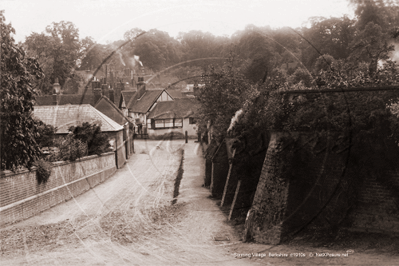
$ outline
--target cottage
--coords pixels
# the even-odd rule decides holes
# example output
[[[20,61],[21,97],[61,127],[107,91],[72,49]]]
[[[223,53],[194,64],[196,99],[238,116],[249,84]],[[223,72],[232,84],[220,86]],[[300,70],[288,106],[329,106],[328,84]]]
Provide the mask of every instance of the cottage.
[[[127,109],[128,116],[133,119],[135,126],[135,130],[137,134],[142,135],[147,135],[147,116],[152,110],[158,102],[170,101],[174,100],[166,90],[162,89],[150,90],[146,90],[145,84],[143,78],[139,78],[139,81],[137,91],[134,92],[130,91],[126,92],[122,92],[122,96],[120,102],[119,108],[123,111]]]
[[[155,136],[162,135],[166,133],[174,132],[175,133],[186,134],[190,137],[196,137],[197,131],[196,121],[197,103],[195,99],[191,98],[182,98],[180,99],[176,99],[172,101],[157,102],[157,103],[149,113],[147,117],[147,121],[148,133],[151,136]]]
[[[57,128],[56,137],[61,137],[65,136],[69,133],[68,129],[72,126],[82,125],[85,122],[101,124],[101,131],[108,134],[110,141],[114,150],[118,150],[124,144],[124,140],[123,136],[125,128],[89,104],[75,105],[68,104],[66,105],[35,106],[34,109],[33,116],[38,119],[49,125],[51,125]],[[126,155],[124,151],[119,156],[116,153],[118,165],[117,163],[118,168],[122,166],[125,162]]]

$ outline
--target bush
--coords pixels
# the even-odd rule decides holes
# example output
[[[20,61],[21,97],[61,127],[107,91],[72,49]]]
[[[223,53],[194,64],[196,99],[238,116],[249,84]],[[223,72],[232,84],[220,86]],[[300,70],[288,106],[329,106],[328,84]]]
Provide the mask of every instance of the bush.
[[[36,160],[35,164],[37,168],[36,173],[36,177],[37,181],[39,184],[46,183],[48,180],[51,174],[52,168],[52,163],[49,162],[42,159],[41,159],[37,161]]]
[[[73,137],[78,140],[82,142],[87,144],[88,155],[95,155],[93,154],[99,155],[108,151],[109,151],[110,147],[108,136],[104,133],[101,132],[101,126],[96,124],[91,124],[86,122],[79,126],[73,126],[68,129],[73,133]]]
[[[58,152],[51,157],[51,161],[74,161],[77,159],[88,155],[88,153],[87,144],[78,139],[73,138],[73,137],[74,136],[70,135],[65,139],[55,141],[55,145],[59,148],[59,152]]]

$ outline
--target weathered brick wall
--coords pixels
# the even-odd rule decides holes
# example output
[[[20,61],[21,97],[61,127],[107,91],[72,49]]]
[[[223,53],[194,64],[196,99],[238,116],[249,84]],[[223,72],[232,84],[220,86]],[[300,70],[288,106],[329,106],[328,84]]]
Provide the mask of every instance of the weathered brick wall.
[[[100,156],[95,155],[86,157],[71,163],[59,162],[54,165],[51,175],[46,183],[42,184],[38,184],[36,177],[36,171],[26,171],[18,173],[7,173],[0,180],[0,227],[6,224],[13,223],[28,218],[67,200],[79,195],[102,182],[112,175],[116,171],[115,158],[115,153],[111,152]]]
[[[399,199],[397,193],[399,185],[399,176],[397,171],[388,174],[388,178],[374,177],[370,174],[362,177],[348,158],[349,153],[335,150],[334,144],[309,134],[293,134],[273,133],[263,166],[253,204],[248,214],[246,222],[246,239],[252,238],[259,243],[277,244],[290,237],[299,230],[307,226],[322,228],[334,226],[347,226],[360,230],[399,232]],[[309,148],[300,148],[314,145],[316,153],[309,153]],[[319,140],[312,143],[312,139]]]
[[[252,206],[248,214],[245,226],[245,240],[253,239],[254,241],[259,243],[276,244],[280,243],[281,232],[282,230],[281,222],[284,217],[287,203],[288,191],[288,183],[281,179],[281,167],[276,167],[276,163],[279,161],[278,157],[281,157],[281,152],[283,145],[283,143],[280,135],[272,134],[270,140],[269,145],[262,168],[262,170]]]
[[[384,184],[379,181],[377,177],[368,176],[359,187],[358,203],[355,209],[350,214],[349,218],[352,224],[352,229],[362,231],[389,232],[394,232],[399,233],[399,194],[393,188],[399,188],[399,168],[397,173],[396,171],[390,173],[392,184]]]
[[[204,186],[206,187],[210,187],[211,182],[212,170],[212,163],[211,159],[205,159],[205,169]]]
[[[251,170],[248,169],[248,166],[244,166],[237,162],[236,168],[234,168],[232,172],[232,176],[236,176],[237,180],[242,180],[240,187],[240,191],[237,197],[235,204],[235,208],[239,210],[247,210],[251,207],[260,177],[263,164],[266,154],[266,150],[265,150],[251,157],[251,161],[250,166]],[[234,188],[235,191],[236,184]]]
[[[212,197],[219,198],[221,198],[223,193],[224,187],[227,177],[229,167],[229,163],[228,159],[226,146],[224,142],[219,145],[219,146],[217,150],[212,158],[212,167],[211,182],[210,189]]]
[[[210,187],[211,183],[212,171],[212,158],[218,147],[215,141],[213,139],[209,145],[204,142],[202,142],[203,156],[204,154],[205,160],[205,167],[204,186],[206,187]]]

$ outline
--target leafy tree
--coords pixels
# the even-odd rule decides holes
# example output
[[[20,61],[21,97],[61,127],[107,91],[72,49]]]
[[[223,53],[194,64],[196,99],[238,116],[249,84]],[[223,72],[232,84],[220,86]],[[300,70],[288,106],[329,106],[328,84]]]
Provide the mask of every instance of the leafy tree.
[[[355,21],[345,16],[341,18],[333,18],[327,19],[322,17],[312,18],[309,19],[311,26],[310,28],[302,28],[302,33],[305,38],[301,40],[302,58],[303,62],[308,69],[312,69],[317,59],[320,55],[319,52],[322,54],[328,54],[337,59],[346,59],[349,55],[351,51],[350,45],[353,40],[355,29]],[[312,44],[311,46],[308,42]]]
[[[297,84],[301,82],[303,83],[305,87],[311,87],[313,79],[312,75],[306,70],[302,68],[299,68],[292,74],[291,79],[292,84]]]
[[[100,65],[103,59],[105,54],[105,48],[101,45],[97,44],[91,37],[87,37],[82,40],[81,39],[80,55],[79,57],[81,61],[81,64],[79,68],[82,70],[90,70],[94,69]]]
[[[38,125],[39,137],[35,139],[37,143],[41,148],[46,147],[53,147],[54,145],[54,134],[56,133],[57,129],[57,128],[51,125],[48,125],[43,122],[40,120],[36,120],[36,124]]]
[[[367,24],[371,22],[378,25],[382,28],[384,32],[387,32],[394,28],[399,26],[399,6],[397,2],[388,0],[389,1],[381,0],[350,0],[350,2],[355,8],[355,13],[357,16],[357,27],[359,30],[363,30]]]
[[[41,154],[36,138],[40,137],[38,124],[32,117],[33,106],[36,94],[37,94],[32,84],[32,80],[43,78],[43,73],[38,63],[35,59],[26,56],[22,48],[16,44],[11,34],[16,33],[11,24],[6,24],[5,19],[4,12],[0,10],[1,56],[1,89],[0,93],[1,105],[0,115],[1,135],[0,147],[1,157],[1,169],[15,170],[21,166],[30,168]]]
[[[159,71],[165,67],[170,66],[180,61],[180,44],[174,38],[170,37],[168,33],[154,29],[152,29],[145,34],[134,40],[131,44],[126,46],[125,50],[125,55],[131,58],[135,55],[141,56],[139,57],[145,67],[148,67],[154,71]],[[131,38],[137,36],[142,30],[135,28],[125,33],[125,38]]]
[[[369,22],[363,30],[359,32],[352,44],[353,51],[350,57],[356,60],[354,61],[364,61],[368,62],[369,68],[369,74],[374,75],[377,70],[378,60],[384,60],[389,59],[389,52],[394,51],[394,46],[389,44],[388,40],[390,36],[386,33],[383,33],[382,29],[379,25]]]
[[[226,132],[230,124],[231,119],[244,103],[248,93],[251,89],[251,85],[237,68],[233,67],[233,57],[231,56],[220,71],[212,67],[204,74],[205,78],[205,86],[200,88],[197,97],[200,104],[199,112],[200,114],[199,124],[206,126],[208,122],[211,122],[216,136],[222,137],[226,135]]]
[[[44,33],[33,33],[27,37],[24,44],[29,55],[39,59],[39,61],[43,67],[46,78],[40,85],[40,90],[44,93],[49,94],[52,90],[52,85],[57,77],[61,86],[64,86],[67,80],[74,78],[73,72],[76,67],[77,61],[80,57],[81,53],[81,44],[79,40],[79,32],[73,23],[62,21],[58,23],[52,23],[52,25],[47,26]]]
[[[215,57],[222,57],[225,55],[227,55],[226,48],[229,45],[230,41],[227,37],[215,36],[208,32],[204,32],[196,30],[193,30],[186,33],[179,33],[177,39],[181,44],[182,57],[181,61],[186,61],[204,58]],[[205,69],[211,63],[207,60],[200,60],[187,63],[186,65],[193,67],[197,66]],[[223,61],[212,61],[212,64],[217,65]]]

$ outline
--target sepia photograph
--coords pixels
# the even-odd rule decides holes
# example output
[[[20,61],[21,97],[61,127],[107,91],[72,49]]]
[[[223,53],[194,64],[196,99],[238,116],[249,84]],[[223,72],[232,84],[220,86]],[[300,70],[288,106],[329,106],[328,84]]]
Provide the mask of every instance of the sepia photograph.
[[[55,0],[0,0],[0,266],[107,265],[238,265],[399,265],[399,0]]]

